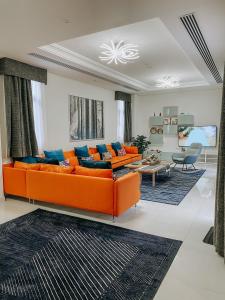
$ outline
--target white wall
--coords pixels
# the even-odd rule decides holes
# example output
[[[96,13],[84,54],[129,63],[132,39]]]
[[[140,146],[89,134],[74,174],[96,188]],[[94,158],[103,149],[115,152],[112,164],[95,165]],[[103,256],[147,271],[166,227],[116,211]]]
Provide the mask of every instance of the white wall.
[[[222,88],[206,88],[204,89],[180,90],[176,92],[169,92],[169,91],[159,94],[151,94],[143,96],[135,96],[133,118],[133,129],[134,135],[143,134],[149,137],[149,117],[154,115],[154,111],[158,116],[160,112],[162,112],[164,106],[178,106],[179,113],[189,113],[194,115],[194,121],[195,125],[217,125],[219,129],[222,97]],[[164,136],[164,143],[162,147],[158,147],[165,151],[172,152],[178,150],[178,142],[176,136]],[[214,148],[208,151],[215,153],[218,150]]]
[[[114,99],[114,91],[108,90],[87,84],[49,73],[48,74],[48,83],[45,88],[45,92],[44,107],[46,123],[45,129],[46,133],[46,149],[57,149],[55,148],[71,149],[76,145],[95,145],[99,143],[108,143],[116,140],[117,126],[117,115],[116,102]],[[104,101],[104,116],[105,140],[78,141],[78,142],[71,143],[69,139],[69,96],[70,94],[82,97]]]

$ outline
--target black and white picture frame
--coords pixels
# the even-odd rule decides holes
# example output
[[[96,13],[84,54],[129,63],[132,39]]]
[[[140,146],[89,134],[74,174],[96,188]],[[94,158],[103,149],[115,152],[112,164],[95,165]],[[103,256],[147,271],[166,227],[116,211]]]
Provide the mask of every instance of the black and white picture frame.
[[[70,141],[98,139],[104,139],[104,108],[103,101],[90,99],[77,96],[69,95],[69,108],[70,130]]]

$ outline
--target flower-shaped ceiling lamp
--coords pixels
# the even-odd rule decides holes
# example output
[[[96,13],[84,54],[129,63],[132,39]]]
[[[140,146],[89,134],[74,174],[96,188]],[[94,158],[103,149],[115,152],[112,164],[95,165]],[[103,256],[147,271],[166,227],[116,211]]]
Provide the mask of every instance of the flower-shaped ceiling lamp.
[[[157,81],[156,86],[156,87],[163,88],[169,88],[178,87],[180,86],[180,82],[174,78],[170,76],[164,76],[162,79]]]
[[[100,47],[100,48],[105,50],[101,51],[101,56],[99,56],[99,59],[107,62],[107,64],[115,63],[116,64],[120,63],[123,64],[127,64],[129,61],[138,59],[140,57],[139,54],[138,45],[126,43],[122,40],[116,43],[112,40],[108,43],[110,44],[103,43]]]

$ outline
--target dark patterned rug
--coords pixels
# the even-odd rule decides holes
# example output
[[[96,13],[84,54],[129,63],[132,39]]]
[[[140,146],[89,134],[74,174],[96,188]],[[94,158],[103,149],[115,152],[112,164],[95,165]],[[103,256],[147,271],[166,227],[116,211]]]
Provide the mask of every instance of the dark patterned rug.
[[[118,300],[152,299],[159,287],[182,243],[181,241],[174,240],[142,233],[96,222],[38,209],[31,213],[1,225],[0,230],[0,299],[19,299],[79,299],[93,300],[97,299]]]
[[[164,172],[159,173],[156,178],[156,186],[152,188],[152,175],[142,175],[141,196],[141,200],[157,202],[174,205],[179,205],[180,203],[201,177],[204,174],[205,170],[201,169],[193,171],[188,172],[179,170],[180,169],[175,169],[171,168],[170,176]],[[131,172],[131,170],[127,168],[122,168],[114,172],[117,174],[118,178],[119,177],[127,173]]]

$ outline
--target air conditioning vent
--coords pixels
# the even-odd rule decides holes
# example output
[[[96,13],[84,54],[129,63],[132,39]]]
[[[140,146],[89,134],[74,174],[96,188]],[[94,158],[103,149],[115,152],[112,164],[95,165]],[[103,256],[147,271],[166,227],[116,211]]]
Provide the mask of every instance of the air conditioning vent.
[[[188,14],[181,17],[180,18],[187,31],[198,50],[203,59],[211,73],[217,83],[222,83],[222,79],[216,66],[209,49],[204,38],[199,26],[193,13],[192,14]]]
[[[134,88],[130,86],[124,85],[119,82],[114,81],[110,79],[97,75],[88,71],[86,71],[72,65],[56,60],[52,58],[47,57],[37,53],[29,53],[29,55],[39,59],[43,61],[49,62],[65,68],[79,72],[96,78],[109,82],[113,84],[119,85],[130,90],[137,92],[140,90]]]

